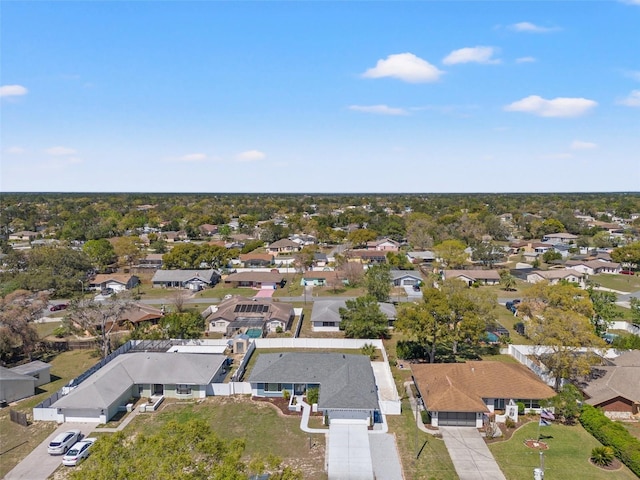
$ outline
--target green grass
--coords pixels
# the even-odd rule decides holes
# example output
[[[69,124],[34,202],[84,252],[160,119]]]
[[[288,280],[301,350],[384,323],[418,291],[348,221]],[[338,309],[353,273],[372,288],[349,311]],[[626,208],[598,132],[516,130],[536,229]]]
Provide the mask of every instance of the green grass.
[[[54,322],[38,323],[34,325],[40,339],[44,339],[52,334],[54,330],[58,327],[62,325],[62,321]]]
[[[414,416],[406,398],[402,403],[402,414],[398,416],[386,416],[390,432],[395,435],[399,453],[404,470],[405,478],[415,480],[428,480],[432,479],[445,480],[457,480],[458,478],[443,440],[418,430]],[[416,452],[420,453],[416,461]]]
[[[635,437],[639,440],[640,440],[640,422],[618,422],[620,423]]]
[[[599,274],[597,275],[590,276],[590,280],[593,284],[597,284],[603,287],[625,292],[632,292],[640,290],[640,276],[609,274]]]
[[[545,478],[563,479],[574,478],[578,479],[605,480],[615,479],[620,480],[637,478],[628,468],[624,467],[614,472],[602,470],[590,464],[589,459],[592,448],[602,445],[579,425],[570,427],[554,424],[541,430],[541,434],[551,438],[542,438],[550,447],[544,451]],[[525,425],[515,432],[509,440],[489,445],[491,452],[508,480],[518,480],[532,477],[534,468],[539,467],[540,461],[539,451],[525,446],[523,442],[528,439],[537,437],[538,425],[535,421]]]
[[[97,362],[98,358],[92,357],[92,352],[87,350],[76,350],[78,351],[63,352],[50,361],[52,379],[53,381],[40,387],[38,394],[33,397],[20,401],[8,408],[0,410],[0,471],[0,478],[4,478],[5,475],[49,435],[54,431],[57,425],[53,422],[36,422],[24,427],[10,421],[9,416],[9,410],[11,409],[26,413],[31,419],[32,408],[39,403],[64,386],[67,382],[81,373]]]
[[[272,454],[281,458],[284,463],[296,469],[304,469],[304,479],[315,480],[323,480],[327,478],[324,470],[325,450],[325,436],[321,434],[308,434],[300,430],[300,415],[283,416],[271,405],[264,402],[256,402],[247,397],[236,396],[232,397],[208,397],[204,402],[185,404],[167,401],[158,413],[137,416],[124,430],[127,435],[156,432],[158,426],[172,420],[182,422],[195,418],[201,419],[209,423],[214,431],[222,438],[227,440],[242,438],[246,440],[245,458]],[[84,468],[91,468],[91,457],[86,462]]]

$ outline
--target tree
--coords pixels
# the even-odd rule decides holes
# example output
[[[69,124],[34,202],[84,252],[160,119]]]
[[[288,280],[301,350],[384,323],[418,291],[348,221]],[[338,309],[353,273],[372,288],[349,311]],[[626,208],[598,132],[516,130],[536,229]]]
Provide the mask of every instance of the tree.
[[[466,246],[461,240],[446,240],[435,246],[434,249],[436,255],[447,268],[454,269],[462,267],[468,261],[468,256],[465,250]]]
[[[196,261],[198,262],[198,268],[201,264],[205,264],[214,269],[225,267],[231,258],[229,250],[223,246],[212,244],[205,244],[200,247],[200,253]]]
[[[376,231],[371,230],[367,229],[358,229],[349,233],[347,236],[348,241],[352,243],[356,247],[366,246],[367,242],[372,241],[376,239],[378,235]]]
[[[388,252],[386,255],[387,263],[390,267],[394,269],[405,270],[412,270],[413,266],[404,253],[400,252]]]
[[[532,315],[528,315],[524,320],[526,334],[538,347],[533,355],[546,367],[555,378],[555,390],[559,392],[562,379],[573,379],[589,374],[592,365],[597,361],[597,356],[582,352],[583,347],[603,347],[605,342],[596,335],[589,318],[575,311],[563,309],[556,307],[547,306]]]
[[[580,414],[581,404],[585,398],[577,387],[570,383],[566,383],[562,388],[559,393],[548,401],[548,406],[551,406],[555,408],[555,416],[567,425],[573,425]]]
[[[611,257],[613,261],[623,264],[624,267],[628,269],[637,268],[640,263],[640,242],[636,242],[620,247],[616,248],[615,247],[611,253]]]
[[[548,250],[543,254],[542,258],[545,263],[550,263],[557,260],[561,260],[562,259],[562,255],[561,253],[554,250]]]
[[[33,322],[42,315],[42,310],[47,307],[48,296],[45,292],[33,293],[23,290],[17,290],[0,298],[0,360],[5,362],[11,359],[16,351],[30,359],[38,341],[39,337]]]
[[[394,328],[415,338],[418,343],[425,348],[429,356],[429,363],[435,362],[438,343],[446,339],[447,335],[450,331],[450,311],[446,296],[443,292],[435,288],[431,287],[423,290],[423,303],[409,303],[402,306],[398,313]]]
[[[137,264],[141,257],[142,253],[142,245],[139,237],[129,236],[113,238],[112,243],[120,264],[129,266]]]
[[[423,215],[412,214],[407,221],[407,240],[414,249],[423,250],[433,247],[434,241],[433,235],[430,232],[436,228],[435,223],[430,218]]]
[[[587,289],[589,296],[593,306],[594,314],[592,317],[592,322],[596,335],[602,337],[605,333],[617,315],[615,303],[617,301],[617,297],[615,293],[607,291],[594,290],[592,286]]]
[[[515,290],[516,282],[515,278],[508,269],[500,270],[499,276],[500,274],[500,283],[505,291],[511,291]]]
[[[160,326],[165,333],[166,338],[189,339],[194,339],[201,338],[205,327],[204,319],[198,312],[175,312],[166,315],[160,319]]]
[[[391,291],[392,279],[389,266],[387,265],[375,265],[368,268],[365,274],[365,283],[368,294],[373,297],[379,302],[387,302]]]
[[[640,323],[640,299],[635,297],[631,297],[630,301],[630,305],[631,315],[634,322],[635,323]]]
[[[538,233],[539,236],[542,236],[553,233],[558,233],[566,231],[565,226],[558,220],[554,218],[550,218],[543,221],[539,228]]]
[[[128,310],[134,305],[130,295],[124,294],[118,294],[105,301],[98,301],[83,298],[72,302],[68,310],[69,314],[70,320],[96,338],[100,352],[103,358],[107,356],[111,351],[111,344],[110,339],[111,333]]]
[[[107,239],[104,238],[100,239],[87,241],[83,246],[82,249],[87,255],[92,263],[99,271],[103,271],[108,266],[115,262],[118,259],[113,246]]]
[[[222,239],[226,241],[230,239],[232,231],[230,226],[226,224],[224,225],[219,226],[218,230],[218,234],[220,235]]]
[[[199,245],[192,243],[183,243],[177,245],[167,253],[163,255],[163,263],[166,269],[196,269],[200,267],[202,251]]]
[[[380,309],[377,299],[369,295],[346,301],[346,307],[338,309],[341,318],[340,329],[344,330],[346,338],[388,338],[388,318]]]
[[[505,252],[499,246],[492,242],[478,242],[473,248],[472,255],[472,259],[479,262],[486,267],[491,268],[498,262],[502,261],[505,257]]]

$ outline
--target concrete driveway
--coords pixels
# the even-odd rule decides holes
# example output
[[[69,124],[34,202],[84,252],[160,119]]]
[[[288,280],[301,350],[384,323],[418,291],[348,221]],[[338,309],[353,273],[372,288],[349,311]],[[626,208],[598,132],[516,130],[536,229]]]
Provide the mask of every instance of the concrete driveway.
[[[58,434],[67,430],[78,429],[82,432],[83,438],[88,436],[93,430],[96,424],[84,423],[65,423],[60,426],[43,442],[39,445],[12,470],[4,477],[4,480],[45,480],[61,465],[62,459],[62,455],[54,456],[48,454],[47,449],[49,442]]]
[[[507,480],[498,465],[480,434],[476,428],[464,427],[439,427],[441,432],[450,456],[460,480]]]

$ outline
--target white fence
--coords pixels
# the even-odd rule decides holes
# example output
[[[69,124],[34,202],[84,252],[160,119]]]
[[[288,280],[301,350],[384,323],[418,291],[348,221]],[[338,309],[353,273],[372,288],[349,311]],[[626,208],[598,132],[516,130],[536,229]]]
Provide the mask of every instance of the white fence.
[[[247,382],[231,382],[229,383],[217,383],[211,384],[211,394],[218,396],[228,396],[242,394],[252,394],[251,385]]]
[[[628,322],[620,321],[613,321],[610,327],[612,329],[619,330],[623,330],[635,335],[640,336],[640,326]]]

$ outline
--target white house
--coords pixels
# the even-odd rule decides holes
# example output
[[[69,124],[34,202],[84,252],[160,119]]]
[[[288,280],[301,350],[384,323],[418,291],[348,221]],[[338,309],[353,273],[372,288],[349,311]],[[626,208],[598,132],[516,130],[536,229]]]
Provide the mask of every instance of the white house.
[[[582,288],[586,288],[585,279],[585,275],[582,273],[573,269],[558,269],[554,270],[549,270],[545,271],[541,270],[536,270],[527,274],[527,283],[537,283],[543,281],[547,281],[552,285],[558,284],[560,281],[564,280],[569,282],[578,284]]]

